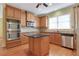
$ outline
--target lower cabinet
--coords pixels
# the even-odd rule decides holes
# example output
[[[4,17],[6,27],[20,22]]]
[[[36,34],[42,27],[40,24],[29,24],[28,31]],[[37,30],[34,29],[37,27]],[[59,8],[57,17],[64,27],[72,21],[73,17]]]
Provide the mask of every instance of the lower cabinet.
[[[25,44],[29,42],[28,37],[23,35],[24,34],[21,34],[20,39],[21,40],[21,44]]]
[[[21,34],[19,39],[13,40],[7,40],[6,44],[6,48],[9,48],[17,46],[24,44],[27,44],[29,40],[28,41],[28,37],[23,35],[24,34]]]
[[[61,35],[60,33],[51,33],[50,38],[50,43],[52,43],[60,45],[62,44],[62,40]]]
[[[21,41],[18,39],[14,40],[10,40],[6,42],[6,48],[9,48],[21,45]]]

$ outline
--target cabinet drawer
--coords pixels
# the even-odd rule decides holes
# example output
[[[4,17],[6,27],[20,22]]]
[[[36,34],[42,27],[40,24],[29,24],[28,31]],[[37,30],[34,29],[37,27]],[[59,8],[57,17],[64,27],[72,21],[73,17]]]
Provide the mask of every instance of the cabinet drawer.
[[[9,48],[17,46],[21,44],[21,41],[19,40],[11,40],[13,41],[9,41],[6,43],[6,47]]]

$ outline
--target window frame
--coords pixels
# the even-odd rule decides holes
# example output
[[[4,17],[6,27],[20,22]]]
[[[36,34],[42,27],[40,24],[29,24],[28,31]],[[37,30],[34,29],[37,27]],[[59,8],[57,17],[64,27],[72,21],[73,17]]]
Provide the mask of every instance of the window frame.
[[[70,25],[69,24],[70,28],[68,29],[69,28],[66,29],[65,27],[66,30],[68,30],[72,29],[71,22],[71,14],[68,13],[66,14],[61,15],[52,17],[51,18],[57,17],[57,25],[57,29],[59,29],[58,27],[59,27],[59,21],[58,20],[60,19],[58,19],[60,16],[69,15],[70,17],[70,21],[69,19],[70,23],[69,21]],[[47,23],[49,31],[50,30],[52,29],[49,29],[49,18],[51,17],[48,17],[48,22]],[[51,28],[54,29],[55,31],[55,28]],[[62,29],[59,30],[62,30],[64,29],[64,28]]]

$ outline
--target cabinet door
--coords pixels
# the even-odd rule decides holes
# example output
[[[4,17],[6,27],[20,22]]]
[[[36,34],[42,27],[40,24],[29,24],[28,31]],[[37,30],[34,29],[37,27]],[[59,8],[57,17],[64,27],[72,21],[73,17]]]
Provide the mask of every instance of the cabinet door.
[[[48,37],[50,37],[50,43],[54,43],[54,34],[52,34]]]
[[[54,40],[55,44],[61,45],[61,39],[62,41],[61,36],[59,33],[55,33],[54,36]]]
[[[32,38],[30,38],[29,43],[29,50],[31,54],[34,53],[34,39]],[[35,53],[37,51],[36,49]]]
[[[6,44],[6,48],[9,48],[14,47],[20,45],[21,45],[21,41],[18,39],[19,40],[15,40],[7,41]]]
[[[8,17],[13,18],[14,16],[14,8],[10,6],[6,5],[6,17]]]
[[[21,11],[20,10],[15,8],[14,12],[14,16],[16,20],[20,20],[21,16]]]
[[[42,56],[43,55],[50,53],[49,52],[49,37],[47,36],[48,37],[43,37],[41,40],[41,44],[40,42],[41,46],[41,51],[40,51]]]
[[[24,27],[26,26],[26,16],[25,11],[21,11],[21,26]]]
[[[27,36],[24,36],[22,33],[20,39],[21,37],[21,44],[25,44],[29,42],[27,41],[29,41]]]
[[[27,13],[27,21],[30,21],[35,20],[35,16],[32,14],[28,12]]]
[[[62,41],[60,40],[62,40],[61,35],[62,34],[56,33],[52,33],[50,36],[50,42],[56,44],[61,45]]]
[[[30,13],[30,18],[33,20],[35,20],[35,16],[34,15]]]
[[[40,17],[40,27],[46,27],[46,24],[47,16],[42,16],[44,17]]]
[[[31,18],[29,17],[31,16],[29,12],[27,12],[27,21],[30,21]]]
[[[40,18],[36,16],[35,19],[35,21],[36,27],[40,27]]]

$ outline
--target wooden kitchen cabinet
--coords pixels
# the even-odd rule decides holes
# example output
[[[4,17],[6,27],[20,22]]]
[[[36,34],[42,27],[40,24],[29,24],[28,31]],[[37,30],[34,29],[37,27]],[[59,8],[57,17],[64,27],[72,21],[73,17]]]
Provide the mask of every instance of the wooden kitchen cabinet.
[[[21,10],[16,8],[14,10],[14,16],[16,20],[20,20],[21,18]]]
[[[50,42],[56,44],[61,45],[62,41],[60,40],[62,40],[61,35],[60,33],[52,33],[50,36]]]
[[[6,17],[13,18],[14,18],[14,8],[8,5],[6,5],[6,10],[5,8],[6,13]]]
[[[46,22],[48,19],[48,17],[47,16],[43,16],[41,17],[35,16],[32,14],[28,12],[27,13],[27,21],[34,21],[36,23],[36,27],[40,27],[43,28],[41,27],[46,28]]]
[[[35,21],[33,22],[37,25],[34,27],[40,27],[40,17],[34,15],[28,12],[27,13],[27,21]]]
[[[31,20],[30,19],[30,14],[31,13],[27,12],[27,21]]]
[[[36,27],[40,27],[40,19],[37,15],[35,18]]]
[[[21,43],[20,39],[15,39],[17,40],[8,40],[6,43],[6,48],[9,48],[21,45]]]
[[[62,40],[61,35],[60,33],[55,33],[54,36],[54,40],[56,44],[61,45],[62,41],[60,40]]]
[[[48,17],[47,16],[44,16],[40,17],[40,27],[46,27],[46,22],[48,19]]]
[[[26,15],[25,11],[21,11],[21,25],[22,27],[26,27],[26,22],[27,18],[26,20]]]
[[[6,13],[6,17],[11,19],[20,20],[21,14],[20,13],[20,9],[7,5],[6,6],[5,11]]]
[[[20,36],[21,44],[27,44],[29,42],[29,38],[28,37],[23,35],[22,33]]]
[[[32,19],[31,20],[32,16],[31,18],[31,13],[27,12],[27,21],[31,21]]]
[[[50,37],[49,41],[50,43],[54,43],[54,34],[52,32],[49,37]]]
[[[27,21],[31,21],[35,20],[35,17],[32,13],[28,12],[27,13]]]
[[[34,20],[35,20],[35,16],[32,14],[30,14],[30,18]]]

